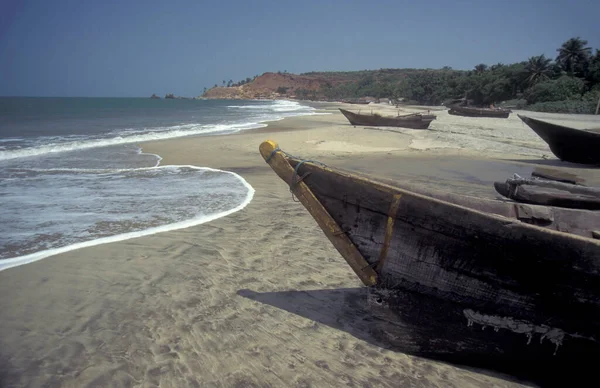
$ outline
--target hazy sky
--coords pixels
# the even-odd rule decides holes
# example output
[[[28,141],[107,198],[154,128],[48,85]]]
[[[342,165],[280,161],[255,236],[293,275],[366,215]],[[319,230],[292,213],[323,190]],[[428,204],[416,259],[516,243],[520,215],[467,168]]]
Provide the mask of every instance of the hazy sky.
[[[554,58],[561,43],[573,36],[582,36],[593,48],[600,48],[600,0],[506,0],[502,1],[464,0],[359,1],[351,0],[206,1],[100,0],[0,0],[0,95],[51,96],[148,96],[153,93],[192,96],[201,94],[203,88],[231,79],[235,81],[268,71],[287,70],[295,73],[319,70],[353,70],[387,68],[437,68],[448,66],[459,69],[469,69],[479,63],[513,63],[541,53]]]

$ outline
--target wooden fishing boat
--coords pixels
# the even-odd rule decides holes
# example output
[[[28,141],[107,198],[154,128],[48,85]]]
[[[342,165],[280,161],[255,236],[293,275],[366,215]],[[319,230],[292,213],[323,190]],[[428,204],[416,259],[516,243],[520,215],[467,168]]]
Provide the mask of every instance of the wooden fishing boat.
[[[374,315],[392,323],[379,333],[387,344],[406,352],[519,374],[537,372],[547,375],[554,371],[584,373],[600,355],[600,241],[593,238],[593,231],[600,223],[597,211],[562,209],[500,201],[494,206],[474,198],[460,200],[452,195],[431,196],[293,157],[280,150],[276,143],[268,141],[261,144],[260,153],[277,175],[289,185],[291,191],[306,208],[331,242],[368,289],[368,302]]]
[[[414,129],[427,129],[436,116],[428,114],[412,114],[393,117],[389,117],[377,115],[366,115],[354,113],[340,108],[341,113],[347,118],[352,125],[357,126],[376,126],[399,127]]]
[[[600,164],[600,128],[583,130],[577,129],[555,124],[521,115],[517,116],[526,124],[540,137],[548,144],[553,154],[558,158],[564,161],[585,164]]]
[[[371,102],[367,101],[362,101],[344,100],[341,102],[349,104],[363,105],[367,105]]]
[[[479,108],[459,105],[455,104],[456,105],[450,105],[448,113],[452,115],[464,116],[469,117],[479,117],[502,118],[508,118],[511,112],[510,110],[498,108]]]

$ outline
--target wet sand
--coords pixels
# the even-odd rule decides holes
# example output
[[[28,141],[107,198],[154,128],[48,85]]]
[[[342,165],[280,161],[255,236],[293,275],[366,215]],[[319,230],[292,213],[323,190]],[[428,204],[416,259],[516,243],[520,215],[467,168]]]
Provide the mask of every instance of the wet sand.
[[[143,150],[163,156],[162,164],[188,164],[231,170],[243,176],[256,190],[254,199],[245,209],[219,220],[189,228],[73,251],[0,273],[0,386],[137,387],[310,387],[346,386],[369,387],[508,387],[530,385],[507,375],[415,357],[387,347],[369,332],[370,318],[364,311],[361,284],[300,203],[293,201],[287,187],[267,166],[258,153],[258,144],[267,139],[277,140],[284,151],[333,166],[422,186],[495,198],[492,181],[507,179],[514,171],[526,176],[537,166],[548,166],[579,174],[589,182],[599,181],[598,170],[556,161],[543,142],[513,115],[508,120],[461,118],[440,111],[431,131],[400,130],[396,132],[351,127],[331,104],[318,106],[334,114],[293,118],[270,124],[267,128],[236,135],[196,137],[142,144]],[[392,107],[373,107],[383,112],[397,111]]]

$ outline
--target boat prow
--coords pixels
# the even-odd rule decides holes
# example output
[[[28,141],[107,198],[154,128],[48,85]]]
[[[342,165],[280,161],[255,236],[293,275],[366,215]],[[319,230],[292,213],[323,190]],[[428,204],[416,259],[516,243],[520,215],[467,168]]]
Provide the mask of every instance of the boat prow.
[[[440,358],[451,355],[465,363],[510,372],[537,367],[547,375],[561,367],[570,374],[593,370],[593,363],[600,355],[600,242],[580,229],[579,235],[562,231],[565,219],[577,223],[578,217],[586,218],[587,210],[564,209],[554,214],[554,208],[542,207],[524,208],[502,214],[475,201],[454,202],[451,196],[441,199],[293,157],[281,151],[276,143],[267,140],[259,148],[262,156],[314,218],[326,236],[369,290],[368,300],[374,314],[393,323],[382,333],[390,346],[406,349],[415,354]],[[513,203],[504,206],[521,206]]]
[[[558,158],[564,161],[583,164],[600,164],[600,128],[583,130],[556,124],[522,115],[516,115],[548,144],[553,154]]]

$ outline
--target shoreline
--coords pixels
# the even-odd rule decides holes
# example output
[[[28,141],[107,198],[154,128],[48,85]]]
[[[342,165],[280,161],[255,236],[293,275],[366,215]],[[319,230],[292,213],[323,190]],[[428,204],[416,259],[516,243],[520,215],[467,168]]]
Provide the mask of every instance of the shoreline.
[[[234,172],[215,169],[209,167],[187,166],[177,166],[207,171],[220,172],[233,175],[246,187],[247,191],[246,197],[241,204],[225,211],[193,218],[173,223],[156,226],[145,229],[107,236],[80,242],[65,246],[35,252],[21,256],[13,257],[4,259],[0,259],[0,272],[13,268],[29,264],[64,253],[85,248],[92,247],[104,244],[108,244],[171,231],[200,225],[229,215],[241,210],[250,203],[254,195],[254,189],[238,174]],[[148,169],[169,167],[157,165]]]
[[[230,133],[214,133],[200,134],[135,143],[142,154],[153,155],[157,157],[156,167],[170,166],[165,164],[162,156],[153,152],[148,152],[144,147],[152,147],[156,144],[160,145],[164,142],[178,141],[211,137],[224,139],[233,135],[241,136],[262,134],[267,135],[288,132],[303,131],[344,126],[350,128],[345,119],[338,116],[329,119],[315,116],[335,115],[339,107],[354,108],[351,104],[327,102],[303,102],[308,106],[315,109],[314,114],[305,114],[260,122],[261,127]],[[329,149],[340,157],[345,154],[363,154],[367,152],[384,153],[422,162],[448,157],[457,158],[465,163],[471,162],[492,164],[504,161],[512,161],[522,165],[533,162],[535,158],[527,155],[511,154],[496,152],[484,155],[459,148],[446,148],[420,149],[411,147],[418,135],[423,133],[428,134],[428,130],[416,131],[399,128],[367,128],[372,130],[395,133],[399,136],[404,135],[408,145],[404,144],[404,148],[360,146],[348,149],[348,143],[329,144]],[[69,251],[130,239],[202,224],[223,217],[241,209],[228,211],[223,215],[212,216],[206,221],[194,223],[192,219],[174,224],[168,224],[146,230],[131,232],[78,243],[68,246],[51,249],[17,257],[0,260],[0,271],[17,266],[26,264]],[[359,106],[359,110],[367,110],[379,113],[388,114],[403,110],[407,113],[417,112],[429,108],[420,106],[404,106],[400,109],[384,104]],[[515,169],[518,173],[527,175],[530,170],[516,165]],[[304,143],[312,143],[318,147],[328,141],[308,140]],[[234,174],[243,173],[245,169],[232,167]],[[212,169],[212,166],[194,166],[203,169]],[[381,179],[389,179],[390,172],[388,171]],[[362,173],[378,175],[376,171],[367,171]],[[433,107],[439,113],[442,107]],[[356,166],[354,170],[361,171],[360,167]],[[215,168],[227,172],[226,168]],[[569,118],[553,117],[560,120]],[[554,114],[545,114],[553,116],[561,116]],[[179,224],[186,224],[186,226],[176,226]],[[467,185],[474,182],[463,182]]]
[[[140,237],[193,226],[212,221],[230,214],[241,209],[237,206],[231,210],[204,217],[200,220],[193,218],[183,221],[163,225],[146,229],[127,232],[73,243],[69,245],[56,247],[24,254],[19,256],[14,256],[6,258],[0,258],[0,271],[31,263],[63,253],[84,248]],[[173,139],[174,140],[210,136],[226,136],[256,130],[260,130],[267,127],[269,123],[276,123],[287,118],[286,117],[271,119],[255,123],[257,127],[235,132],[211,132],[204,134],[196,134],[156,140],[146,140],[145,142],[156,142]],[[148,166],[149,169],[162,167],[162,156],[150,152],[146,152],[138,145],[144,142],[126,142],[113,145],[94,147],[90,148],[99,148],[119,146],[127,144],[133,144],[138,147],[137,153],[143,155],[150,155],[156,158],[156,163],[152,166]],[[234,173],[249,189],[249,199],[244,203],[247,204],[251,199],[253,190],[242,177]],[[187,166],[183,165],[179,167],[189,167],[207,170],[214,170],[209,167],[201,166]],[[311,116],[314,113],[302,113],[295,117]],[[222,172],[229,173],[227,170]]]
[[[487,138],[486,132],[495,131],[515,137],[529,136],[512,127],[516,121],[451,121],[445,117],[435,122],[434,131],[381,131],[349,126],[339,114],[287,118],[261,129],[245,131],[234,136],[206,135],[139,143],[144,152],[162,156],[161,165],[190,165],[221,169],[239,174],[256,190],[252,201],[240,211],[201,225],[66,252],[40,261],[0,272],[0,362],[0,385],[52,385],[273,386],[399,385],[481,387],[518,387],[531,384],[496,372],[452,365],[391,350],[368,330],[369,315],[360,308],[361,283],[302,206],[292,200],[287,186],[276,176],[258,153],[258,145],[269,138],[278,142],[284,151],[344,169],[427,188],[494,198],[493,180],[505,180],[516,171],[525,175],[537,165],[578,172],[591,181],[599,177],[593,169],[581,168],[549,159],[472,150],[474,142],[465,142],[466,150],[434,147],[450,136],[466,139],[474,132],[487,147],[511,147]],[[433,146],[419,150],[410,147],[417,138],[417,145]]]

